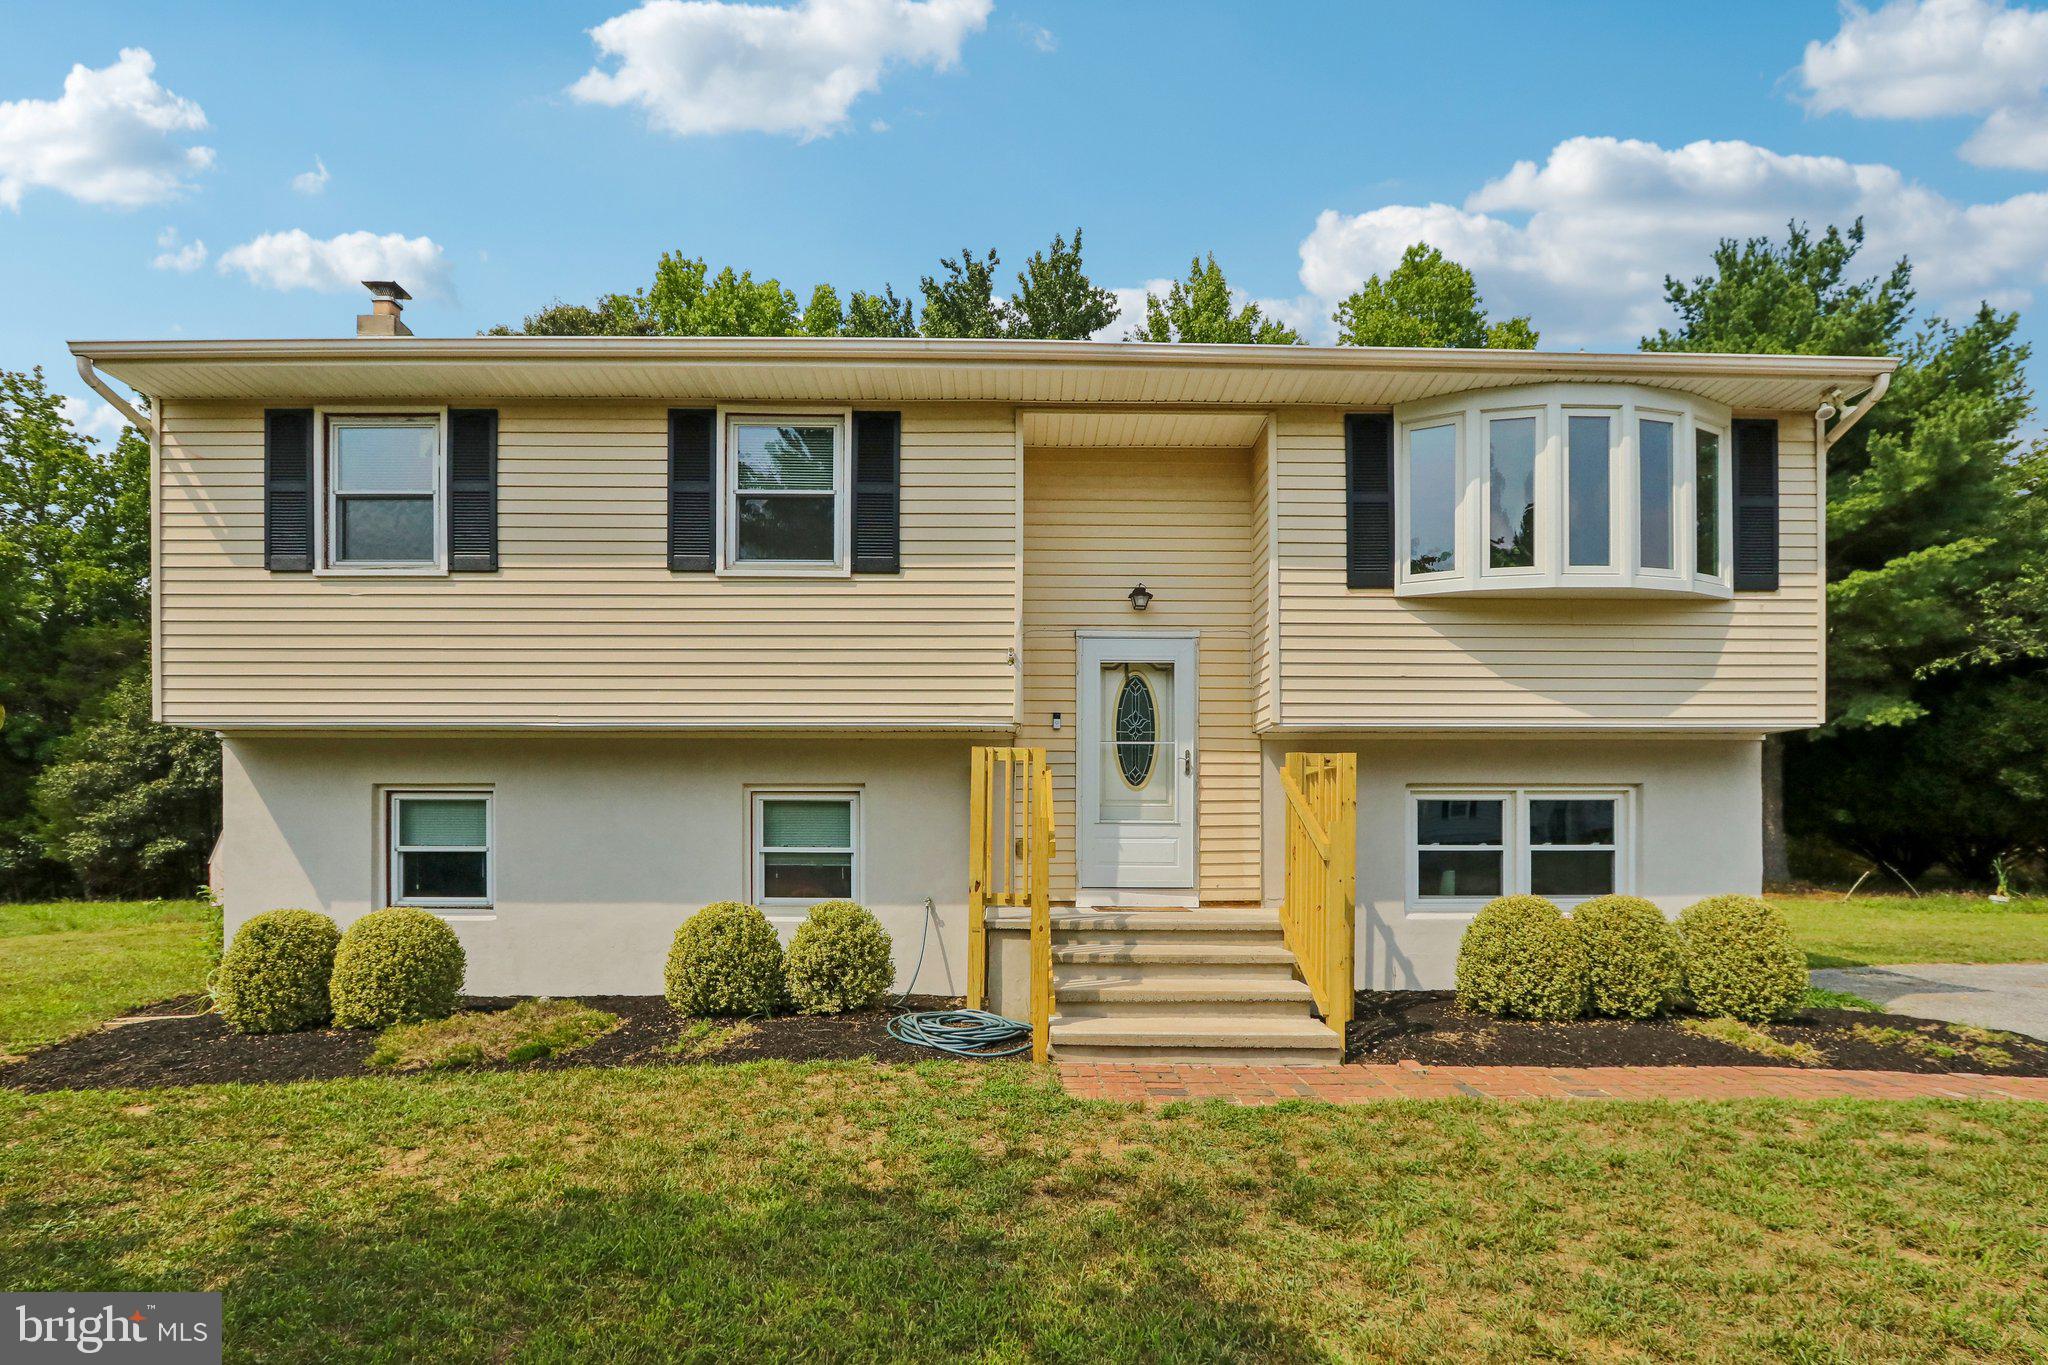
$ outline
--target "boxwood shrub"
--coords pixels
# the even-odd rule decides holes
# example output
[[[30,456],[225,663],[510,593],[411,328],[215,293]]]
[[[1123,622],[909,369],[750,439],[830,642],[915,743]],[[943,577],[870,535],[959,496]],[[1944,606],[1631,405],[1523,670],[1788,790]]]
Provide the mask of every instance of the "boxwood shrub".
[[[677,932],[667,959],[664,976],[665,996],[676,1012],[688,1016],[740,1017],[771,1013],[780,1002],[784,986],[783,953],[778,936],[761,911],[752,905],[730,901],[710,904],[689,918]]]
[[[329,982],[340,933],[329,917],[302,909],[278,909],[257,914],[240,926],[213,975],[211,988],[216,1007],[230,1028],[244,1034],[282,1033],[324,1024],[331,1016]]]
[[[1763,901],[1751,896],[1726,895],[1707,898],[1683,911],[1677,924],[1683,953],[1686,990],[1695,1009],[1704,1014],[1731,1017],[1755,1023],[1787,1017],[1798,1008],[1809,982],[1805,960],[1782,914]]]
[[[336,1025],[348,1028],[381,1028],[448,1017],[453,1011],[465,972],[466,956],[454,931],[440,918],[416,907],[393,907],[367,913],[349,926],[336,950],[331,990]]]
[[[1480,911],[1462,937],[1456,969],[1457,998],[1464,1007],[1493,1015],[1548,1020],[1574,1019],[1585,1013],[1588,991],[1587,956],[1575,929],[1554,903],[1540,896],[1516,895],[1494,899]]]
[[[798,927],[786,954],[784,976],[788,999],[800,1013],[829,1014],[864,1008],[880,1002],[894,982],[892,939],[868,910],[854,901],[836,900],[814,904],[803,924]]]
[[[1677,931],[1658,908],[1647,900],[1623,895],[1603,895],[1578,905],[1570,917],[1587,955],[1590,1008],[1597,1014],[1621,1018],[1651,1018],[1674,1007],[1683,994],[1683,962]]]

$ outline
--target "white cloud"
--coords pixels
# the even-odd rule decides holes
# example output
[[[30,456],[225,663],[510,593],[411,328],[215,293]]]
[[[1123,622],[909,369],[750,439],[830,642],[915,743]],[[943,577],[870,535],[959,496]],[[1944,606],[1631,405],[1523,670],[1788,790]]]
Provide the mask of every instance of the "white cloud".
[[[296,192],[306,195],[319,195],[324,191],[331,177],[321,158],[316,156],[314,169],[300,173],[292,178],[291,186]]]
[[[1492,314],[1532,314],[1547,346],[1633,346],[1636,338],[1671,322],[1661,283],[1667,274],[1686,278],[1709,269],[1712,248],[1721,237],[1779,236],[1794,218],[1819,228],[1865,218],[1868,238],[1861,266],[1875,274],[1903,254],[1911,257],[1920,294],[1929,305],[1952,312],[1973,308],[1981,298],[2007,308],[2025,304],[2048,278],[2048,194],[2030,193],[1987,204],[1959,204],[1880,164],[1856,164],[1835,157],[1787,156],[1743,142],[1698,142],[1672,149],[1633,139],[1575,138],[1558,144],[1541,165],[1525,160],[1455,204],[1391,205],[1353,216],[1326,209],[1300,247],[1302,283],[1328,309],[1370,274],[1386,272],[1411,242],[1427,241],[1474,271]]]
[[[126,48],[112,65],[96,70],[77,63],[66,76],[61,97],[54,101],[30,99],[0,102],[0,205],[16,210],[29,187],[52,188],[87,203],[129,209],[168,200],[190,188],[190,176],[208,168],[215,158],[211,147],[180,145],[177,135],[206,129],[207,120],[199,104],[171,93],[153,79],[154,59],[144,48]]]
[[[208,249],[202,240],[183,242],[177,229],[166,227],[156,239],[160,251],[151,262],[152,268],[188,274],[203,265],[208,257]]]
[[[869,132],[876,134],[884,134],[891,131],[891,124],[884,119],[876,118],[869,123]]]
[[[67,395],[61,398],[62,414],[80,434],[109,441],[116,439],[129,422],[110,405],[96,399],[86,400]]]
[[[1055,34],[1045,27],[1020,22],[1018,26],[1020,31],[1026,39],[1040,54],[1050,54],[1058,50],[1058,40]]]
[[[1875,11],[1844,2],[1841,28],[1831,39],[1808,43],[1801,67],[1808,108],[1817,113],[1843,112],[1862,117],[1911,119],[1987,114],[1987,121],[1962,148],[1965,158],[1982,165],[2048,171],[2048,113],[2042,95],[2048,84],[2048,11],[2009,7],[2005,0],[1896,0]]]
[[[409,238],[397,233],[379,235],[362,230],[316,240],[301,229],[264,234],[221,254],[217,267],[223,274],[236,270],[258,285],[277,290],[309,289],[328,293],[355,289],[365,279],[392,279],[421,297],[447,297],[450,293],[444,249],[427,236]]]
[[[609,106],[638,105],[654,128],[680,135],[759,131],[811,138],[830,135],[844,126],[854,101],[877,88],[886,69],[900,63],[945,69],[957,61],[965,38],[985,26],[993,0],[804,0],[788,8],[703,0],[649,0],[589,31],[602,54],[617,61],[615,70],[594,67],[569,88],[575,98]]]

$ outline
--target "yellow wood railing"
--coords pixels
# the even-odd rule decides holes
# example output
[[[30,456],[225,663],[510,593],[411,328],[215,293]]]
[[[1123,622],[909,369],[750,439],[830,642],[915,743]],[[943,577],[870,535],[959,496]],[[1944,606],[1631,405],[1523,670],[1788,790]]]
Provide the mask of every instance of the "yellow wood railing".
[[[977,746],[971,751],[968,1008],[983,1009],[987,992],[986,910],[991,907],[1028,907],[1030,911],[1030,1010],[1034,1062],[1047,1061],[1053,993],[1049,869],[1055,849],[1053,788],[1045,749]]]
[[[1356,861],[1356,754],[1289,753],[1281,776],[1288,806],[1285,813],[1285,881],[1281,917],[1287,943],[1321,1013],[1341,1039],[1353,1012]]]

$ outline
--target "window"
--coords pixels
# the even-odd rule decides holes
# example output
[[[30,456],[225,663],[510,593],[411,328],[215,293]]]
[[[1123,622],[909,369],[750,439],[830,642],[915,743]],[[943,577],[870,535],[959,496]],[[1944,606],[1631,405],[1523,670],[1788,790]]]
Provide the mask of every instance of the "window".
[[[1568,564],[1572,567],[1611,567],[1611,418],[1605,415],[1574,415],[1568,418],[1567,498],[1568,502]]]
[[[441,422],[437,416],[337,416],[327,418],[326,464],[327,502],[327,562],[330,567],[413,568],[438,565],[440,555],[440,472]]]
[[[728,489],[725,553],[728,566],[791,566],[834,567],[844,563],[842,518],[845,479],[844,420],[836,417],[732,417],[726,419]]]
[[[1537,425],[1535,417],[1509,417],[1488,420],[1489,568],[1532,568],[1536,566],[1537,466]]]
[[[1475,911],[1487,900],[1501,894],[1534,893],[1567,904],[1590,897],[1629,889],[1625,842],[1630,796],[1621,790],[1588,791],[1522,788],[1485,791],[1417,791],[1412,794],[1412,853],[1409,905],[1418,910]]]
[[[1646,418],[1639,422],[1638,447],[1638,473],[1640,548],[1639,565],[1645,569],[1669,570],[1675,567],[1672,515],[1674,469],[1673,422]]]
[[[1696,525],[1695,573],[1712,577],[1720,574],[1720,482],[1721,440],[1719,433],[1699,427],[1695,432],[1695,491]]]
[[[1417,575],[1456,571],[1456,521],[1458,501],[1457,426],[1447,424],[1414,429],[1408,433],[1408,572]]]
[[[812,902],[856,897],[857,798],[854,794],[804,793],[755,793],[754,804],[755,889],[760,902]]]
[[[386,822],[390,847],[389,898],[391,904],[447,907],[488,905],[492,902],[491,796],[481,792],[392,793]]]

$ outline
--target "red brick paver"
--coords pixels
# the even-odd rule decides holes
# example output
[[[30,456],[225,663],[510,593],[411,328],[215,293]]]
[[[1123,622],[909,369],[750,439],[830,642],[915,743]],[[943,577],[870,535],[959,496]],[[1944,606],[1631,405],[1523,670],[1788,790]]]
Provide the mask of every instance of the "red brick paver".
[[[1063,1086],[1075,1097],[1151,1103],[1214,1098],[1246,1105],[1300,1098],[1345,1103],[1400,1099],[1472,1097],[1499,1099],[1740,1099],[1749,1098],[1982,1099],[2048,1101],[2048,1078],[1734,1066],[1666,1067],[1609,1067],[1425,1066],[1415,1062],[1317,1067],[1082,1062],[1058,1065]]]

